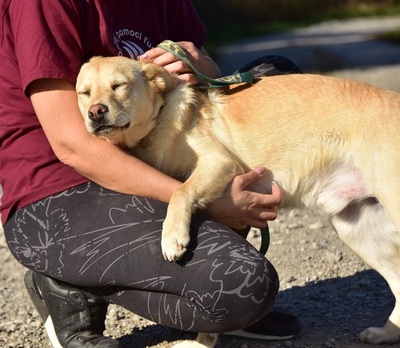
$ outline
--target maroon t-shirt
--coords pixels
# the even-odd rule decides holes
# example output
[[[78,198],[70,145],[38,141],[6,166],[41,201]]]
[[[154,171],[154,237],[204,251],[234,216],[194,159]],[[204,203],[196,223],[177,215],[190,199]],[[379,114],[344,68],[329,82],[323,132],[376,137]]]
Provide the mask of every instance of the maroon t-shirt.
[[[89,180],[60,162],[53,153],[35,114],[30,101],[26,94],[27,87],[32,81],[42,78],[55,78],[68,79],[74,83],[81,65],[91,57],[97,55],[122,55],[130,57],[136,57],[165,39],[176,41],[193,41],[200,49],[205,38],[205,28],[194,10],[190,0],[15,0],[0,0],[0,13],[2,20],[0,28],[0,180],[3,190],[1,210],[3,224],[16,209]]]

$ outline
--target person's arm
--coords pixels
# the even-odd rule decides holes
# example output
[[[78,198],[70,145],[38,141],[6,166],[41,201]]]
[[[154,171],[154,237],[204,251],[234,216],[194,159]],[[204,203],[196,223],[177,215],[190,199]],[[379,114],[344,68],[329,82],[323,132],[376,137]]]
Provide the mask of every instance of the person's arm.
[[[172,194],[182,183],[162,173],[127,153],[118,147],[104,140],[90,135],[85,128],[83,119],[78,108],[76,91],[73,84],[67,80],[55,79],[42,79],[33,82],[28,89],[34,109],[56,156],[65,164],[73,168],[91,180],[105,187],[122,193],[139,195],[159,200],[164,202],[168,202]]]
[[[28,91],[35,111],[56,156],[65,164],[73,168],[91,180],[109,189],[122,193],[142,196],[165,202],[169,202],[171,196],[181,183],[150,166],[103,139],[95,137],[89,134],[84,126],[84,122],[77,105],[77,96],[73,84],[67,80],[55,79],[41,79],[33,82],[30,86]],[[206,209],[206,213],[216,220],[233,228],[242,228],[246,226],[261,227],[265,226],[266,221],[275,219],[280,198],[280,193],[277,189],[272,194],[261,194],[246,190],[249,186],[260,178],[263,173],[252,171],[243,175],[237,176],[227,188],[223,196],[210,204]]]
[[[138,57],[138,60],[143,61],[152,62],[163,67],[171,73],[177,74],[180,80],[193,84],[199,83],[200,81],[189,66],[188,66],[171,53],[159,47],[155,47],[147,51],[142,55]],[[199,49],[191,42],[181,41],[183,42],[177,42],[180,46],[184,48],[191,61],[200,72],[211,78],[218,78],[221,74],[219,67],[208,54],[204,48]]]

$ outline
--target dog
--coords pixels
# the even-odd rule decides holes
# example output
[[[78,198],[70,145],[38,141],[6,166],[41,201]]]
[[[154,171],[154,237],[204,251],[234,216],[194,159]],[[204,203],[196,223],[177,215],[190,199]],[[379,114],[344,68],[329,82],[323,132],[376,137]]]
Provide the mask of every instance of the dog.
[[[167,260],[173,261],[182,257],[190,240],[189,225],[192,213],[220,195],[234,176],[260,166],[267,168],[260,182],[268,188],[275,182],[280,186],[282,194],[282,207],[287,209],[305,207],[329,216],[340,238],[368,264],[386,279],[396,299],[396,304],[384,327],[370,327],[359,334],[360,341],[374,344],[399,342],[400,335],[400,94],[373,86],[339,78],[307,74],[271,76],[259,79],[252,85],[242,84],[220,90],[204,92],[178,80],[161,67],[121,57],[95,57],[83,65],[77,79],[76,87],[79,107],[88,131],[130,151],[134,155],[168,175],[185,181],[171,198],[162,232],[162,252]],[[181,343],[180,347],[214,347],[218,335],[200,333],[196,343]]]

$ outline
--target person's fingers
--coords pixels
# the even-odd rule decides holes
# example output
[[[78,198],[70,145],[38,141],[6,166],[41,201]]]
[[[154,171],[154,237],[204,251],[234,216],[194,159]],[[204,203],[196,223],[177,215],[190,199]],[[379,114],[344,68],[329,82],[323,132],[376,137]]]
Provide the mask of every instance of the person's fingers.
[[[281,191],[279,187],[276,183],[272,183],[272,194],[260,195],[260,199],[263,201],[258,204],[262,207],[259,211],[259,219],[264,222],[274,220],[277,218],[278,212],[278,207],[281,203]]]
[[[201,79],[197,77],[198,76],[192,73],[183,73],[185,74],[180,74],[176,75],[176,78],[182,81],[192,85],[197,85],[202,83]]]
[[[274,181],[272,184],[272,192],[270,195],[271,202],[275,205],[273,206],[279,206],[281,203],[282,199],[282,195],[280,187]]]
[[[254,183],[260,179],[266,170],[263,166],[259,168],[255,169],[245,173],[237,176],[236,179],[238,180],[239,188],[244,189],[248,186]]]
[[[155,64],[163,66],[169,73],[174,74],[179,74],[177,75],[188,73],[193,73],[192,69],[189,67],[183,62],[179,60],[175,60],[177,61],[172,61],[165,65],[162,65],[158,63],[160,62],[155,62]]]
[[[138,57],[138,60],[144,61],[151,62],[158,65],[163,67],[170,73],[176,75],[177,78],[182,81],[191,84],[199,84],[201,81],[197,75],[193,71],[189,66],[182,61],[178,59],[173,55],[163,50],[164,54],[157,56],[158,51],[152,52],[148,52],[143,55]]]
[[[146,52],[142,55],[137,58],[139,61],[150,62],[163,67],[167,69],[171,73],[175,73],[192,72],[191,68],[181,60],[171,53],[164,50],[160,48],[153,48]]]
[[[145,52],[141,55],[137,57],[137,60],[144,61],[152,61],[158,57],[163,55],[167,53],[168,52],[163,49],[158,47],[155,47]],[[170,54],[171,56],[173,55],[171,54]]]
[[[261,223],[261,222],[265,224],[268,221],[272,221],[276,219],[278,215],[278,210],[275,206],[275,209],[272,209],[264,210],[260,213],[259,217],[260,225]]]

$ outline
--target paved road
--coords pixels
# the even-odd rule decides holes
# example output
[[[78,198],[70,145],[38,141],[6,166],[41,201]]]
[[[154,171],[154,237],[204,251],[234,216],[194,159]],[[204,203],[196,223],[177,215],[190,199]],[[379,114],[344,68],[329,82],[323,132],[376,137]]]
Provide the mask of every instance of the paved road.
[[[375,35],[396,29],[400,29],[400,15],[391,17],[354,19],[349,20],[333,21],[318,24],[284,33],[271,35],[243,41],[220,47],[216,58],[224,74],[228,74],[246,63],[263,55],[276,54],[288,57],[306,72],[325,73],[353,78],[400,91],[400,45],[393,44],[375,39]]]

